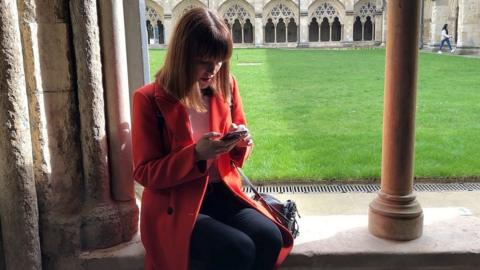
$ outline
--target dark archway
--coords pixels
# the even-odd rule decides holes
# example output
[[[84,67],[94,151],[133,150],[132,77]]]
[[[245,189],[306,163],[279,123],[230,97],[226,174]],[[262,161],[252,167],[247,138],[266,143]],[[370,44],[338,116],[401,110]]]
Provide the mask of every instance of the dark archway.
[[[272,21],[272,19],[268,19],[268,21],[265,26],[265,42],[268,43],[274,43],[275,41],[275,27]]]
[[[285,43],[286,41],[286,26],[282,18],[278,21],[276,28],[276,42],[279,43]]]
[[[360,20],[360,17],[357,16],[353,26],[353,40],[356,41],[361,41],[362,39],[362,24]]]
[[[244,33],[243,37],[244,39],[244,43],[253,43],[253,27],[249,19],[246,19],[246,21],[244,25],[243,32]]]
[[[296,42],[297,40],[297,24],[296,24],[294,19],[292,18],[291,17],[289,24],[288,22],[287,33],[287,38],[288,42]]]
[[[158,20],[157,23],[158,34],[159,44],[163,44],[165,43],[164,40],[164,26],[160,20]]]
[[[232,27],[232,38],[234,43],[242,43],[242,28],[240,23],[238,19],[235,19],[235,20]]]
[[[316,18],[312,18],[312,20],[310,24],[309,25],[309,41],[312,42],[317,42],[319,39],[319,26],[317,22]]]
[[[150,40],[154,38],[153,28],[150,21],[148,20],[147,19],[146,23],[148,38],[148,44],[152,44],[150,42]]]
[[[363,40],[366,40],[371,41],[373,38],[373,27],[372,23],[371,18],[370,16],[367,16],[366,21],[364,25],[364,36]]]
[[[332,24],[332,41],[340,41],[341,39],[341,25],[337,16],[336,18],[335,16],[334,21]]]
[[[323,20],[320,27],[320,41],[329,41],[330,39],[330,26],[327,18],[323,18]]]

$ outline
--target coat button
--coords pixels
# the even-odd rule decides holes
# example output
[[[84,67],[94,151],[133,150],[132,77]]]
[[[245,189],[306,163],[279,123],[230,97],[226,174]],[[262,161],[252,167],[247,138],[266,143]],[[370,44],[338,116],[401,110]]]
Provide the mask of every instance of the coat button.
[[[167,209],[167,213],[168,215],[172,215],[174,210],[173,211],[173,207],[169,206]]]

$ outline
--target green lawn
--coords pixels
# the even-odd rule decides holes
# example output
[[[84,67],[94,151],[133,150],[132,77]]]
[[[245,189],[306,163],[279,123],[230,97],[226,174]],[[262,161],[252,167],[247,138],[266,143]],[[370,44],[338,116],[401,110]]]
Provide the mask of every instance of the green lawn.
[[[348,50],[235,49],[232,59],[232,72],[238,80],[250,129],[255,142],[254,152],[244,168],[253,180],[298,180],[349,179],[379,178],[381,165],[381,139],[383,112],[383,95],[385,51],[381,49]],[[425,53],[420,53],[416,125],[415,177],[437,177],[480,176],[480,59]],[[163,62],[165,50],[150,50],[151,75],[155,73]]]

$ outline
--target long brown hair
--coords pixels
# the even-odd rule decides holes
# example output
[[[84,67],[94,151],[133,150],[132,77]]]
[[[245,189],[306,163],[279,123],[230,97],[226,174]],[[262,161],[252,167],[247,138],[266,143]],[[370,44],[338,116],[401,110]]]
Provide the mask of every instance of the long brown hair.
[[[215,94],[220,95],[228,102],[231,94],[230,87],[229,60],[232,54],[233,46],[229,29],[218,15],[214,11],[204,8],[193,8],[184,14],[180,19],[176,26],[172,36],[166,56],[165,62],[163,66],[156,75],[156,82],[160,84],[166,91],[188,107],[193,108],[198,111],[206,111],[200,94],[198,90],[198,85],[194,77],[196,59],[200,58],[218,61],[222,61],[223,63],[220,69],[213,79],[211,87]]]

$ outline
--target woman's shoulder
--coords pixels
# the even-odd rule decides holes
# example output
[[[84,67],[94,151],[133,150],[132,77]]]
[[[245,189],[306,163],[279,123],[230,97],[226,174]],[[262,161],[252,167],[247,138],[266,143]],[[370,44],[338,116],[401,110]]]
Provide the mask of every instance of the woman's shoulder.
[[[149,96],[153,97],[155,92],[156,86],[157,88],[157,83],[153,82],[151,82],[139,88],[134,91],[134,95],[136,95],[140,94],[145,96]]]

